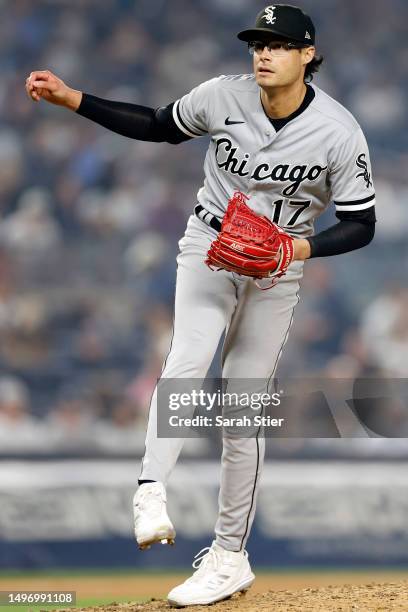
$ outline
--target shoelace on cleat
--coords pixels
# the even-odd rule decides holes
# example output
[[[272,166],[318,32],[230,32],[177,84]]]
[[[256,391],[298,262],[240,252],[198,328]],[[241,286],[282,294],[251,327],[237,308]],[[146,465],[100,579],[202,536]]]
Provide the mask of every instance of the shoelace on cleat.
[[[203,574],[208,572],[209,570],[215,572],[220,568],[220,562],[222,553],[218,552],[212,547],[205,547],[195,555],[192,567],[196,570],[193,575],[188,580],[188,582],[193,582],[201,578]],[[233,565],[228,557],[222,561],[224,565]],[[244,557],[248,557],[247,551],[244,551]],[[229,578],[224,574],[223,579]]]
[[[192,565],[193,569],[197,569],[201,567],[206,567],[210,561],[215,561],[215,568],[217,567],[218,561],[218,556],[216,551],[211,547],[205,547],[195,555]]]
[[[192,567],[196,570],[192,576],[188,580],[188,582],[194,582],[201,578],[201,576],[209,570],[212,571],[216,571],[219,565],[219,556],[213,548],[209,547],[205,547],[195,555]]]

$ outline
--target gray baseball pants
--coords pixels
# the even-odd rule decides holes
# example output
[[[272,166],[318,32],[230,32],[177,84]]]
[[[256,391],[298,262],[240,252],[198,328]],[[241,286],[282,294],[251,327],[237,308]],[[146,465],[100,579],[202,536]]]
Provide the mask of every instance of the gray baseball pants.
[[[179,244],[173,339],[162,372],[164,378],[205,378],[224,330],[226,334],[222,355],[222,376],[226,378],[267,380],[274,374],[291,326],[295,307],[298,302],[299,283],[303,270],[303,262],[293,262],[286,276],[271,290],[261,292],[249,278],[224,271],[212,272],[204,263],[207,251],[217,232],[193,215],[189,220],[185,234]],[[259,436],[244,438],[223,437],[219,513],[215,528],[216,542],[227,550],[238,551],[245,547],[255,515],[256,501],[265,452],[265,439]],[[184,440],[179,438],[157,438],[157,387],[152,396],[146,439],[146,447],[140,478],[159,481],[166,483],[180,453]]]

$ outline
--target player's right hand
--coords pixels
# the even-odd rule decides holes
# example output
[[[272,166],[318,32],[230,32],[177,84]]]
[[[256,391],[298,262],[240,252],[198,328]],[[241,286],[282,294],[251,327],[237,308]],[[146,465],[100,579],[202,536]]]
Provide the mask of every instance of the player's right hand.
[[[59,78],[48,70],[32,71],[26,81],[25,87],[28,95],[34,102],[43,99],[53,104],[67,107],[76,110],[80,103],[82,95],[81,92],[74,90],[69,87]]]

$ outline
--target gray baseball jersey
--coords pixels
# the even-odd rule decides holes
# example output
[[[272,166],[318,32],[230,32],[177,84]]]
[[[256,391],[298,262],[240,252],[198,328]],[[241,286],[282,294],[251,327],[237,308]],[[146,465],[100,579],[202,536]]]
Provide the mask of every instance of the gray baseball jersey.
[[[314,85],[314,98],[277,132],[264,112],[260,98],[260,90],[253,75],[218,77],[200,85],[173,105],[173,117],[179,129],[190,138],[209,133],[211,139],[205,162],[205,181],[198,193],[199,205],[220,219],[234,190],[240,190],[250,197],[248,204],[258,213],[264,214],[297,237],[313,234],[313,220],[334,201],[337,210],[351,215],[374,206],[375,198],[367,144],[359,125],[347,110]],[[274,374],[291,326],[303,269],[303,261],[295,261],[277,285],[269,291],[259,291],[248,278],[224,271],[212,272],[204,263],[207,251],[218,232],[208,221],[208,213],[202,210],[197,216],[190,216],[186,232],[179,245],[173,339],[161,377],[202,379],[206,376],[222,334],[226,331],[222,357],[222,376],[230,381],[253,379],[260,382],[258,391],[265,389]],[[239,551],[245,547],[254,517],[265,446],[259,430],[256,437],[237,439],[224,438],[218,518],[215,529],[216,542],[226,550]],[[183,441],[179,438],[162,438],[157,435],[157,391],[152,397],[141,478],[166,482],[177,460]]]
[[[221,76],[203,83],[175,102],[172,115],[180,130],[190,137],[197,137],[208,133],[211,138],[204,165],[205,175],[204,184],[198,193],[198,203],[217,216],[222,218],[229,198],[235,190],[240,190],[250,197],[249,205],[257,212],[265,215],[297,237],[305,237],[313,234],[313,222],[333,201],[337,210],[347,212],[360,211],[375,205],[375,194],[372,180],[369,153],[364,134],[354,117],[340,104],[313,84],[315,97],[305,110],[276,132],[262,106],[259,87],[252,75]]]

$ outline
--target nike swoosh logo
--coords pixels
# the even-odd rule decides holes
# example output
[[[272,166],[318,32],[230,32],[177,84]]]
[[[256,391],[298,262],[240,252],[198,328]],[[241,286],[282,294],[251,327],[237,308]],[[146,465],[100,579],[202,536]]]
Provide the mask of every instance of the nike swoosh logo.
[[[225,125],[232,125],[239,124],[243,124],[246,122],[242,121],[236,121],[230,120],[230,117],[227,117],[225,120]]]

